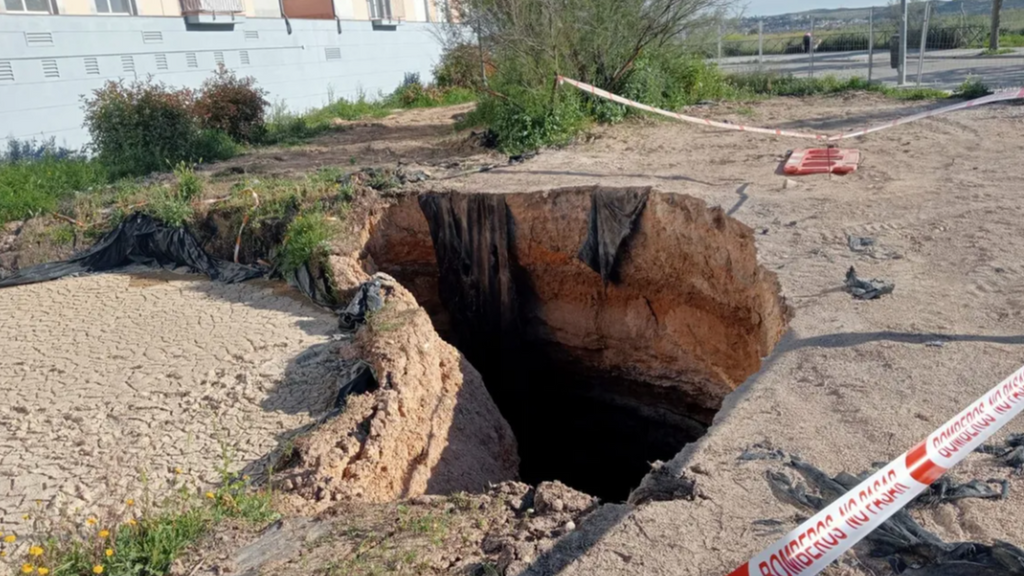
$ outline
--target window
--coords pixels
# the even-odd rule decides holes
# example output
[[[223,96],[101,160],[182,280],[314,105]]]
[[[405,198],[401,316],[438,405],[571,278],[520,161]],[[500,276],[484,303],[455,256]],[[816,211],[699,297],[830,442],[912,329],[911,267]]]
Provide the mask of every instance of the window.
[[[368,0],[369,5],[370,19],[373,20],[391,20],[392,18],[391,0]]]
[[[51,13],[49,0],[4,0],[6,11],[11,12],[44,13],[48,14]]]
[[[131,5],[129,0],[95,0],[97,12],[103,14],[124,14],[128,15],[132,14]]]

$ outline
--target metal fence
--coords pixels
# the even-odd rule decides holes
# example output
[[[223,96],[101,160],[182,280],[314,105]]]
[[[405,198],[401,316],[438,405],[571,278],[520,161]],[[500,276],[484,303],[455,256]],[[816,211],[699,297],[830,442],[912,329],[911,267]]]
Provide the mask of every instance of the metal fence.
[[[899,79],[898,68],[899,23],[880,9],[872,11],[866,22],[837,24],[833,21],[822,24],[809,19],[806,31],[769,33],[760,22],[754,29],[739,30],[734,26],[721,25],[716,42],[701,44],[696,48],[727,73],[769,72],[797,76],[834,76],[839,78],[860,77],[870,81],[897,84]],[[1024,48],[1006,47],[994,53],[988,50],[989,28],[981,25],[956,25],[931,19],[931,9],[925,9],[915,18],[908,19],[906,84],[953,90],[967,80],[977,80],[993,88],[1024,86]],[[1004,30],[1008,37],[1018,31]],[[809,43],[804,37],[807,32],[811,34]]]

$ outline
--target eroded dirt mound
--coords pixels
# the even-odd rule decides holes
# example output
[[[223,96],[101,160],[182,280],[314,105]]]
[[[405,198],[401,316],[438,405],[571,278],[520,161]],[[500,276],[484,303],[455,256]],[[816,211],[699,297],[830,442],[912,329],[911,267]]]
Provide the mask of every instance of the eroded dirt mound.
[[[358,331],[352,346],[344,348],[346,355],[366,361],[371,367],[381,388],[371,393],[350,397],[343,413],[295,442],[290,466],[275,481],[292,494],[285,497],[286,507],[305,512],[322,509],[336,501],[384,502],[426,494],[445,494],[460,491],[481,491],[491,483],[518,478],[517,444],[511,430],[487,393],[480,375],[457,350],[437,336],[425,311],[417,305],[411,294],[386,275],[378,275],[385,290],[385,308],[371,315],[366,325]]]

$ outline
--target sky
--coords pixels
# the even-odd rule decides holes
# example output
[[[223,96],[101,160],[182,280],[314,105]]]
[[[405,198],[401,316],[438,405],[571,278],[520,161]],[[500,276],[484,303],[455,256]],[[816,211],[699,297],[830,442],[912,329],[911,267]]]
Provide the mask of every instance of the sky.
[[[746,0],[746,9],[743,14],[750,16],[764,16],[804,11],[811,9],[852,8],[859,8],[886,4],[885,0],[817,0],[810,2],[803,0]]]

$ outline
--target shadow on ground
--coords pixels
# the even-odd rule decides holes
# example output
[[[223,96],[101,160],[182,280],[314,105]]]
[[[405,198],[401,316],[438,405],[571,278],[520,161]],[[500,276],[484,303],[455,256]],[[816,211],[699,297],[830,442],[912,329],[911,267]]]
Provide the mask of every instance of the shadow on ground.
[[[873,342],[883,341],[922,345],[940,342],[983,342],[1016,345],[1024,345],[1024,335],[988,335],[925,333],[885,331],[857,333],[837,333],[801,338],[791,329],[779,343],[773,353],[763,361],[761,369],[726,398],[721,409],[715,419],[716,423],[722,422],[782,356],[788,353],[804,348],[834,348],[853,347]],[[584,521],[576,532],[560,540],[554,548],[540,557],[517,576],[553,576],[583,556],[621,522],[628,517],[633,507],[624,503],[604,506]],[[679,476],[690,463],[700,442],[689,445],[672,460],[664,465],[670,473]]]

